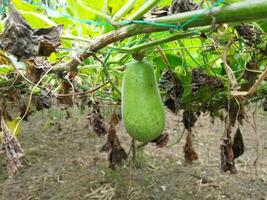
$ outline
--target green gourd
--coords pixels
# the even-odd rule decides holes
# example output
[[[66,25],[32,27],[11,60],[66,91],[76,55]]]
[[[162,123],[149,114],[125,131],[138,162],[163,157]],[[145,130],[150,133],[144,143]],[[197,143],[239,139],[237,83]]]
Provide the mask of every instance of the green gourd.
[[[149,142],[159,137],[164,129],[165,123],[165,117],[164,108],[160,97],[153,68],[153,66],[143,59],[142,61],[134,61],[128,64],[124,73],[123,81],[122,86],[122,119],[127,131],[132,138],[138,141],[145,142]]]

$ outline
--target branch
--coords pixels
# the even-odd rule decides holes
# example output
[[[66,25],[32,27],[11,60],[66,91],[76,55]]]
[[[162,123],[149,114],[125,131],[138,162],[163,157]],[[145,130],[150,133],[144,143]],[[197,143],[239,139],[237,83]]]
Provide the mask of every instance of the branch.
[[[161,44],[184,38],[196,35],[198,35],[201,33],[196,31],[194,32],[180,33],[174,34],[168,37],[158,40],[150,42],[137,45],[131,48],[124,48],[110,47],[109,45],[109,48],[115,50],[119,52],[128,53],[134,53],[146,48],[147,48]]]
[[[102,12],[96,10],[92,8],[87,6],[88,5],[83,4],[82,1],[78,1],[78,4],[80,4],[80,6],[89,11],[90,12],[91,12],[98,16],[102,17],[108,21],[109,22],[111,21],[111,17],[108,15]]]
[[[267,76],[267,66],[264,71],[262,73],[259,78],[249,90],[250,91],[232,91],[231,94],[232,96],[237,97],[250,97],[255,94],[257,88],[261,83]]]
[[[142,18],[143,15],[145,14],[155,6],[160,0],[149,0],[147,1],[146,1],[144,5],[139,8],[133,15],[129,17],[129,20],[134,20]]]
[[[93,41],[87,49],[80,55],[79,55],[77,59],[73,59],[70,61],[66,63],[61,64],[54,66],[51,72],[70,71],[77,71],[77,66],[81,63],[78,61],[86,59],[99,50],[107,46],[108,45],[113,43],[139,34],[155,32],[162,31],[166,30],[166,28],[156,27],[150,28],[152,27],[145,27],[137,25],[129,25],[131,26],[122,27],[121,29],[113,31],[97,38]]]
[[[224,50],[223,55],[222,53],[222,58],[224,66],[224,68],[226,72],[229,82],[230,82],[230,86],[232,90],[236,91],[238,86],[235,76],[231,68],[228,64],[227,59],[227,53],[229,48],[232,43],[232,41],[229,41]]]
[[[237,3],[229,4],[225,6],[221,7],[214,7],[211,12],[205,9],[175,14],[173,15],[162,17],[151,19],[146,19],[149,21],[159,23],[174,24],[186,22],[186,24],[182,26],[184,28],[201,26],[205,26],[211,24],[214,16],[216,20],[216,24],[240,22],[258,20],[267,18],[266,10],[267,10],[267,0],[254,0],[252,1],[241,1]]]
[[[121,92],[112,81],[110,77],[108,69],[105,62],[104,62],[100,59],[94,54],[93,53],[93,57],[102,64],[103,70],[104,68],[104,73],[106,77],[108,80],[108,81],[114,90],[118,92],[120,95],[121,93]]]
[[[213,16],[212,16],[205,10],[200,10],[192,11],[154,19],[149,19],[150,22],[174,24],[185,22],[187,21],[186,28],[193,27],[210,25],[215,16],[217,24],[228,23],[232,23],[263,19],[267,18],[266,10],[267,10],[267,0],[255,0],[253,1],[244,1],[218,8],[218,6],[212,10]],[[136,25],[130,25],[108,33],[97,38],[93,41],[87,49],[80,55],[77,57],[81,60],[85,59],[92,55],[92,52],[95,52],[111,44],[139,34],[156,32],[169,30],[169,27],[156,27]],[[77,66],[81,63],[76,59],[74,59],[67,63],[55,66],[52,71],[54,72],[59,71],[71,70],[76,71]]]
[[[77,93],[63,94],[53,94],[57,97],[61,97],[72,96],[82,95],[89,94],[95,92],[103,87],[109,83],[109,81],[107,81],[102,84],[93,89],[86,91]]]
[[[127,14],[128,14],[133,7],[136,1],[137,0],[130,0],[120,9],[119,10],[112,18],[111,21],[114,22],[118,21],[119,20]]]

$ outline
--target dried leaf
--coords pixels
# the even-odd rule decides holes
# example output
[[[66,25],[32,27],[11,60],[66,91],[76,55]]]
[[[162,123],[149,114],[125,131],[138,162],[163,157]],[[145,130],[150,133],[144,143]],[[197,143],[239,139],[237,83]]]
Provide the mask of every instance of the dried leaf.
[[[170,6],[169,12],[170,14],[174,14],[181,13],[194,10],[200,9],[200,8],[199,4],[194,3],[192,0],[173,0],[172,3],[171,8]]]
[[[194,113],[191,111],[185,110],[183,113],[183,121],[182,119],[185,128],[189,131],[191,132],[192,127],[194,126],[197,120],[197,115],[198,117],[199,113]]]
[[[121,147],[119,139],[116,133],[115,125],[114,127],[111,123],[108,129],[108,137],[107,141],[103,147],[102,146],[101,151],[105,151],[109,152],[108,157],[109,163],[109,167],[115,171],[116,165],[122,165],[123,161],[123,160],[127,159],[128,156],[123,147]]]
[[[33,56],[48,56],[52,53],[56,51],[56,49],[61,43],[60,39],[60,35],[63,25],[47,28],[35,29],[31,28],[27,22],[17,11],[11,3],[9,5],[9,16],[6,23],[4,32],[2,33],[0,38],[2,46],[4,50],[13,54],[19,59],[28,59]]]
[[[41,93],[36,99],[36,109],[39,111],[45,109],[47,109],[51,107],[50,97],[48,93],[46,91],[42,90],[41,89]]]
[[[39,81],[42,75],[45,71],[51,67],[50,63],[45,59],[40,57],[33,57],[30,59],[25,61],[26,66],[27,64],[26,73],[27,76],[32,82],[37,83]]]
[[[115,112],[113,112],[111,118],[110,124],[113,124],[111,125],[116,126],[119,122],[120,120],[118,114]]]
[[[0,134],[3,134],[3,137],[1,143],[1,148],[6,159],[6,164],[9,177],[12,177],[22,166],[20,159],[24,156],[24,152],[21,147],[18,141],[14,136],[13,138],[11,133],[10,133],[8,128],[5,122],[4,118],[2,114],[1,107],[0,110]]]
[[[101,114],[99,104],[98,102],[89,102],[92,106],[93,108],[92,113],[90,113],[87,117],[89,120],[90,125],[92,125],[95,133],[100,136],[103,135],[107,134],[107,130],[105,124],[105,123]]]
[[[238,128],[235,134],[234,139],[233,146],[232,146],[234,157],[234,159],[238,158],[240,156],[244,153],[244,144],[242,134],[239,128]]]
[[[233,147],[233,145],[231,137],[231,125],[229,124],[227,124],[225,137],[222,140],[222,142],[220,146],[221,152],[221,170],[224,172],[230,171],[232,173],[236,173],[237,171],[235,167],[234,156],[232,145]]]
[[[208,86],[212,88],[223,88],[224,86],[223,82],[216,77],[210,76],[207,75],[203,70],[199,69],[193,69],[192,72],[192,77],[191,86],[192,94],[194,95],[200,88],[200,87],[204,86]]]
[[[152,141],[150,141],[156,143],[156,146],[161,147],[163,147],[167,145],[169,138],[169,137],[168,133],[165,133],[159,136],[159,137]]]
[[[166,94],[164,98],[164,102],[165,106],[169,109],[174,113],[176,114],[176,113],[179,108],[181,103],[181,99],[183,94],[183,88],[182,83],[178,78],[174,80],[173,81],[173,77],[170,71],[165,71],[167,72],[162,73],[161,78],[159,85],[160,88],[164,91],[166,91]]]
[[[256,26],[252,24],[242,24],[235,26],[237,33],[244,39],[246,44],[249,46],[253,47],[262,42],[261,35],[261,30]]]
[[[186,139],[186,143],[184,147],[184,154],[185,162],[189,164],[192,164],[194,160],[197,160],[198,158],[198,156],[193,147],[192,140],[192,133],[190,132],[188,132]]]

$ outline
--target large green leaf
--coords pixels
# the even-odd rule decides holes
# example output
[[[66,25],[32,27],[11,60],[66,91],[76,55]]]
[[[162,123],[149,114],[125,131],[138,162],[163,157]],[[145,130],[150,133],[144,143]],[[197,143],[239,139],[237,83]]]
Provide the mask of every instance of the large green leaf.
[[[37,13],[29,11],[24,11],[20,10],[19,12],[20,12],[30,25],[31,27],[36,28],[45,28],[53,26],[56,26],[57,24],[44,15],[42,14]]]

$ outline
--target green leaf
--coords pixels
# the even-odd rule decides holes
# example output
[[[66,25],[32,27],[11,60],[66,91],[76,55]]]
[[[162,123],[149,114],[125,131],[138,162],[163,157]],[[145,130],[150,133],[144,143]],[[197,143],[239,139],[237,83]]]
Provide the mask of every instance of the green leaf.
[[[37,13],[29,11],[24,11],[20,10],[19,12],[20,12],[30,25],[33,28],[45,28],[53,26],[56,26],[57,24],[44,15],[42,14]]]
[[[0,65],[0,74],[6,74],[12,71],[14,71],[14,68],[12,66],[6,65]]]

